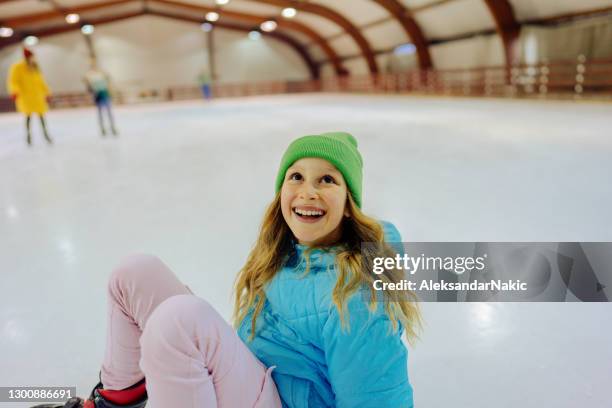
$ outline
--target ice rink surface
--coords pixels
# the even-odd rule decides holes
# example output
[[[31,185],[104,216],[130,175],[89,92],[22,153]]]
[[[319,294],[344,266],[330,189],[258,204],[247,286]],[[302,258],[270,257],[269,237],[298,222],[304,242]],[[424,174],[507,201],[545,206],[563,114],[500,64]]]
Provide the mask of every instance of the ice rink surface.
[[[34,120],[32,148],[26,147],[22,117],[16,114],[0,114],[0,386],[77,386],[79,395],[87,394],[96,381],[104,350],[106,321],[106,284],[109,273],[123,256],[136,252],[152,253],[162,258],[193,291],[213,304],[227,319],[231,315],[231,286],[253,243],[266,205],[272,198],[274,178],[281,155],[291,139],[304,134],[346,130],[357,136],[364,159],[364,212],[395,223],[406,241],[612,241],[612,104],[481,99],[446,99],[353,95],[315,94],[140,105],[115,109],[120,137],[99,136],[94,108],[52,111],[47,115],[54,146],[47,146]],[[514,408],[608,408],[612,406],[612,306],[608,303],[502,303],[434,304],[423,304],[425,326],[420,341],[410,349],[409,369],[417,407]]]

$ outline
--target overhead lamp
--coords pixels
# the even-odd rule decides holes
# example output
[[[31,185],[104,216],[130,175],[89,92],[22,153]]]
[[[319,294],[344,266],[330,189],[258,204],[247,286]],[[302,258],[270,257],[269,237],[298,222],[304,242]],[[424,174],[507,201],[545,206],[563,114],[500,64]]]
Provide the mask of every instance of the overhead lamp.
[[[32,35],[28,35],[30,36],[25,37],[24,41],[23,41],[26,46],[31,47],[36,45],[39,41],[38,37]]]
[[[79,14],[74,13],[70,13],[65,16],[65,19],[68,24],[74,24],[79,22],[80,18]]]
[[[14,32],[12,28],[3,26],[1,27],[0,28],[0,37],[3,38],[7,38],[12,36]]]
[[[200,25],[201,29],[205,32],[209,32],[212,31],[213,27],[213,24],[209,23],[210,22],[206,22]]]
[[[256,30],[251,30],[248,35],[251,40],[258,40],[261,38],[261,34],[260,32]]]
[[[94,26],[90,24],[86,24],[81,27],[81,32],[85,35],[89,35],[93,34],[94,30]]]
[[[284,8],[281,13],[281,15],[285,18],[292,18],[296,16],[297,12],[298,11],[294,8],[290,7],[286,8]]]
[[[410,43],[404,43],[394,48],[393,53],[396,55],[408,55],[413,54],[416,52],[416,48],[414,44]]]
[[[228,4],[230,0],[215,0],[215,3],[218,5],[224,5]]]
[[[211,12],[213,11],[209,12],[205,15],[205,18],[207,21],[214,22],[218,20],[220,16],[219,15],[217,12]]]
[[[271,20],[267,20],[262,23],[261,22],[260,29],[265,32],[270,32],[274,31],[277,27],[277,23],[275,21]]]

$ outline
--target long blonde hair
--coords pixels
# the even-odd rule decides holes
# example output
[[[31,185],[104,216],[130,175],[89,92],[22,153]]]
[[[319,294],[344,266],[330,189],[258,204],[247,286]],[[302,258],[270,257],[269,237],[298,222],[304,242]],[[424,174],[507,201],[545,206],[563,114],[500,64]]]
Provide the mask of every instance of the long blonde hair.
[[[375,275],[367,266],[361,248],[362,243],[374,243],[375,253],[368,256],[395,256],[395,251],[385,242],[383,229],[378,221],[365,215],[355,203],[350,193],[346,202],[349,216],[343,219],[340,249],[336,254],[337,281],[332,293],[332,299],[340,315],[342,326],[350,329],[346,323],[345,309],[346,303],[351,295],[365,287],[370,288],[369,310],[376,310],[376,301],[383,301],[385,310],[391,322],[394,331],[398,330],[398,322],[404,327],[408,341],[412,343],[417,337],[417,329],[422,325],[416,295],[410,291],[376,291],[372,283],[378,278],[384,282],[399,282],[403,277],[402,270],[388,270],[380,275]],[[265,286],[282,267],[292,249],[292,234],[282,215],[280,201],[280,194],[277,194],[265,213],[258,238],[236,280],[235,291],[234,324],[237,328],[251,311],[251,338],[254,337],[257,318],[265,304]]]

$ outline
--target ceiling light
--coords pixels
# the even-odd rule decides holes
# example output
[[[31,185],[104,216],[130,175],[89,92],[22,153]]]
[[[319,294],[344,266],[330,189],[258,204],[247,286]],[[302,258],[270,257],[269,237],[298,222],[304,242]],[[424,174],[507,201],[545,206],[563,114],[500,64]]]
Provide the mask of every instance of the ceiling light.
[[[295,8],[289,7],[288,8],[284,8],[281,13],[284,18],[292,18],[296,16],[297,12]]]
[[[32,35],[29,36],[28,36],[24,39],[24,43],[25,45],[30,47],[34,46],[39,43],[37,42],[39,41],[37,37]]]
[[[266,32],[270,32],[274,31],[277,27],[277,23],[276,22],[272,20],[270,20],[263,22],[260,26],[261,30]]]
[[[74,24],[80,21],[80,17],[78,14],[74,13],[70,13],[65,16],[65,19],[68,24]]]
[[[214,26],[210,23],[206,22],[200,25],[201,29],[205,32],[209,32],[212,31],[213,27]]]
[[[90,24],[86,24],[81,27],[81,32],[85,35],[89,35],[93,34],[94,30],[94,26]]]
[[[218,20],[220,16],[219,15],[218,13],[214,12],[208,12],[205,17],[206,20],[212,22],[214,22]]]
[[[218,5],[225,5],[229,3],[229,0],[215,0],[215,3]]]
[[[414,44],[410,43],[404,43],[406,44],[397,45],[399,46],[395,47],[393,53],[396,55],[408,55],[413,54],[416,52],[416,48]]]
[[[0,27],[0,37],[3,38],[7,38],[12,36],[14,32],[13,29],[12,29],[8,27]]]
[[[253,30],[254,31],[250,31],[248,35],[251,40],[258,40],[261,38],[261,34],[259,31]]]

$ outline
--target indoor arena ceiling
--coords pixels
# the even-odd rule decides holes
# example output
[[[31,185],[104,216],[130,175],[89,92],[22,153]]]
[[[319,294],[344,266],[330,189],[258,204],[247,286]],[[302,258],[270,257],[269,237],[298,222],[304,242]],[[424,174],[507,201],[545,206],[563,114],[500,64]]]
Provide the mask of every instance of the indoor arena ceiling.
[[[19,42],[27,35],[45,36],[79,29],[83,23],[99,25],[143,15],[151,15],[197,23],[205,22],[208,12],[218,12],[218,19],[210,22],[221,28],[249,31],[260,26],[263,21],[272,20],[277,24],[276,30],[267,34],[286,42],[309,59],[318,63],[331,62],[338,75],[346,72],[342,62],[348,58],[363,57],[371,73],[379,72],[375,55],[387,52],[404,43],[413,43],[420,68],[432,68],[429,45],[442,43],[484,34],[498,34],[504,46],[507,64],[516,59],[515,44],[522,25],[552,25],[573,19],[612,12],[612,0],[339,0],[92,0],[0,0],[0,26],[10,29],[12,36],[0,39],[0,47]],[[79,14],[79,23],[69,24],[65,17],[72,13]],[[295,16],[283,17],[283,9],[295,8]]]

